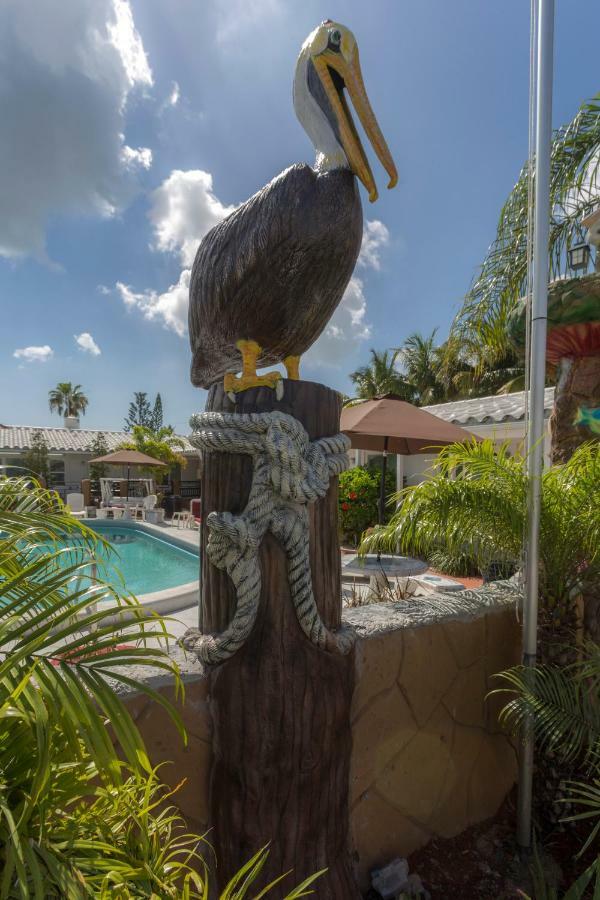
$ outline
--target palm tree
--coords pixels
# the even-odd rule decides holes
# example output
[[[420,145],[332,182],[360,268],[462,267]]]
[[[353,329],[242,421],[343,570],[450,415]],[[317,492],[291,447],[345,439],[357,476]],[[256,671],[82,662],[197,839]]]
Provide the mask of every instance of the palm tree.
[[[77,384],[73,386],[71,382],[57,383],[57,387],[49,391],[49,407],[51,412],[56,410],[58,414],[67,417],[77,417],[80,413],[84,415],[89,402],[87,396],[83,393],[81,385]]]
[[[484,567],[493,562],[503,562],[514,567],[520,566],[526,511],[527,483],[526,458],[518,454],[510,456],[507,444],[496,450],[492,440],[447,446],[440,451],[432,478],[418,485],[407,488],[393,498],[400,506],[387,525],[374,531],[364,539],[362,549],[370,551],[395,550],[398,546],[403,552],[426,557],[439,550],[454,554],[466,553]],[[600,444],[589,443],[580,446],[566,464],[547,469],[542,476],[542,502],[540,542],[540,621],[544,634],[554,641],[556,633],[572,627],[576,619],[576,600],[580,594],[584,598],[586,626],[589,634],[597,640],[600,635],[600,615],[595,601],[600,581]]]
[[[416,393],[416,401],[421,405],[434,403],[444,399],[444,388],[439,378],[441,359],[440,347],[436,346],[435,339],[437,328],[435,328],[428,337],[416,332],[412,333],[404,342],[401,348],[396,351],[402,363],[407,381],[414,389]]]
[[[186,459],[179,451],[184,448],[184,443],[174,432],[172,426],[163,426],[156,432],[146,426],[134,424],[131,439],[121,443],[117,449],[131,449],[139,451],[164,462],[172,468],[178,466],[185,467]],[[149,469],[148,474],[155,474],[155,470]]]
[[[527,162],[501,211],[496,236],[453,324],[453,334],[470,339],[473,345],[487,348],[488,356],[495,353],[500,357],[511,349],[507,334],[507,321],[519,298],[525,294],[527,274],[528,190],[529,174]],[[552,145],[550,198],[552,212],[549,243],[550,257],[549,280],[554,279],[565,273],[567,249],[583,240],[581,221],[597,205],[600,193],[598,174],[600,163],[600,93],[587,102],[583,103],[573,120],[555,132]]]
[[[349,376],[355,387],[355,396],[344,405],[351,405],[359,401],[372,399],[389,393],[393,393],[410,402],[414,400],[415,391],[398,369],[397,363],[400,352],[388,350],[380,352],[370,349],[371,358],[368,364],[358,369]]]

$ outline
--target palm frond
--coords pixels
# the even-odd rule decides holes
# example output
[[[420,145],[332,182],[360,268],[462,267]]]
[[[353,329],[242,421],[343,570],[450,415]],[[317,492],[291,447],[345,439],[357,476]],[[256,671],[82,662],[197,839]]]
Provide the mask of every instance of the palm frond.
[[[500,357],[509,349],[506,322],[519,297],[525,294],[527,271],[528,184],[528,167],[526,163],[500,214],[496,236],[453,324],[452,333],[481,343]],[[583,238],[581,221],[598,203],[600,196],[598,173],[600,162],[600,94],[589,101],[583,104],[572,121],[555,132],[552,143],[550,192],[552,215],[549,240],[550,260],[549,280],[556,278],[566,271],[566,252]]]

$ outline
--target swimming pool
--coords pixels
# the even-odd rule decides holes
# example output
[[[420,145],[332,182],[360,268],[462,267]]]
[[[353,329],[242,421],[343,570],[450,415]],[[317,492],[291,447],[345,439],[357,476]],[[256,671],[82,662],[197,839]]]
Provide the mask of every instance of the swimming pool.
[[[155,535],[135,525],[114,525],[108,522],[97,523],[90,519],[85,523],[109,542],[115,552],[101,552],[102,558],[108,558],[111,564],[102,574],[102,577],[121,590],[123,586],[118,573],[122,576],[127,590],[139,596],[185,585],[199,580],[199,554],[191,549],[183,548],[172,541]]]

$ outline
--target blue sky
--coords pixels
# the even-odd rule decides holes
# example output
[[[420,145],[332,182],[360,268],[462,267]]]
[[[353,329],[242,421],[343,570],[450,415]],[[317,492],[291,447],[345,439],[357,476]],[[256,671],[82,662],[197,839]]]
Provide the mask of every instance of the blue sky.
[[[4,0],[0,10],[0,196],[3,200],[0,221],[0,422],[7,424],[62,424],[47,408],[47,391],[63,379],[82,384],[91,402],[83,423],[94,428],[120,428],[133,391],[162,392],[167,421],[184,432],[191,413],[204,407],[205,393],[189,385],[189,348],[185,331],[187,275],[196,245],[208,228],[292,162],[313,160],[313,151],[292,110],[291,87],[296,57],[303,39],[324,17],[341,21],[356,33],[368,93],[399,170],[399,186],[385,192],[385,173],[370,153],[381,196],[377,204],[362,203],[369,225],[355,278],[329,330],[308,354],[303,376],[349,391],[348,373],[367,359],[369,347],[397,346],[414,330],[444,335],[494,232],[499,208],[515,180],[527,151],[529,4],[523,0],[496,3],[473,0],[327,0],[60,0]],[[600,10],[597,0],[557,2],[554,122],[570,120],[581,101],[600,90],[597,50]]]

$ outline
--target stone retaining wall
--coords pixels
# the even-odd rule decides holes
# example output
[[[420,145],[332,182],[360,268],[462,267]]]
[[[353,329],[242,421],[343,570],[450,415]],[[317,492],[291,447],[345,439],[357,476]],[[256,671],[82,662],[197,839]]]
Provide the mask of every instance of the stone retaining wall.
[[[451,837],[466,827],[494,815],[516,778],[516,753],[497,725],[498,699],[484,700],[493,685],[491,675],[519,661],[519,629],[514,610],[514,597],[492,588],[351,609],[343,616],[359,633],[356,652],[357,682],[352,711],[351,820],[355,859],[363,887],[369,869],[398,855],[408,855],[435,836]],[[191,829],[203,831],[208,827],[208,786],[211,757],[211,723],[207,682],[198,663],[180,656],[185,682],[185,701],[181,710],[189,739],[185,748],[161,707],[138,694],[127,700],[145,737],[152,762],[171,761],[162,771],[163,779],[173,785],[187,779],[176,797]],[[172,698],[173,687],[165,684],[155,686]]]

